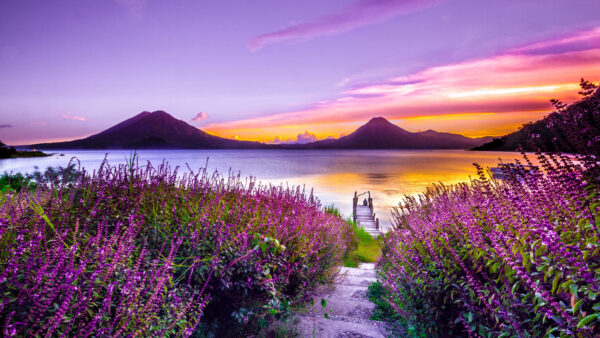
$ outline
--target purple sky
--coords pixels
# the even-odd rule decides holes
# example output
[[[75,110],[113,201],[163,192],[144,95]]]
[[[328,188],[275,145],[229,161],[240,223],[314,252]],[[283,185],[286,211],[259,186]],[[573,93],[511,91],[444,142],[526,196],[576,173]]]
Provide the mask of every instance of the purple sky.
[[[70,139],[90,135],[145,110],[163,110],[196,126],[224,126],[232,122],[305,109],[325,100],[332,100],[350,90],[421,72],[427,69],[497,56],[513,49],[526,54],[545,49],[542,42],[600,26],[600,0],[515,0],[493,1],[469,0],[403,0],[259,1],[63,0],[45,1],[1,0],[0,8],[0,140],[11,144]],[[598,39],[594,38],[581,41],[583,48],[598,48]],[[305,129],[291,130],[287,133],[308,134]],[[573,74],[575,81],[586,74]]]

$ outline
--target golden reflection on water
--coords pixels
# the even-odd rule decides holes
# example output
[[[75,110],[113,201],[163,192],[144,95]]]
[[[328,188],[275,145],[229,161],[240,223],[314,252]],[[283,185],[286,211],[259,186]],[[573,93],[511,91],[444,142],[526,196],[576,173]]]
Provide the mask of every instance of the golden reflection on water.
[[[512,162],[516,159],[523,160],[519,153],[501,153],[446,151],[435,151],[435,153],[427,152],[416,152],[391,161],[389,157],[379,162],[370,163],[360,171],[356,171],[356,167],[350,168],[354,171],[345,171],[341,168],[337,168],[338,171],[321,174],[291,178],[286,180],[290,185],[304,185],[309,188],[313,188],[316,195],[326,204],[333,204],[341,210],[344,215],[350,216],[352,209],[351,201],[355,191],[359,193],[370,191],[375,205],[375,212],[382,223],[388,227],[391,223],[389,211],[399,203],[405,195],[413,195],[423,193],[430,184],[441,183],[448,185],[468,181],[477,176],[476,166],[472,163],[476,162],[484,168],[497,166],[500,161],[499,156],[504,163]]]

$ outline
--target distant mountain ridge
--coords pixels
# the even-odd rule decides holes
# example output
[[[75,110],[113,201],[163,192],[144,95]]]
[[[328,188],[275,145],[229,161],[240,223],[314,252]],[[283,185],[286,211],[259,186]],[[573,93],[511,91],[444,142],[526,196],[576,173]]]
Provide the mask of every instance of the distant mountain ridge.
[[[101,132],[82,139],[64,142],[36,144],[30,146],[42,149],[79,149],[126,148],[177,148],[250,149],[265,148],[269,146],[259,142],[233,140],[211,135],[180,120],[163,111],[157,111],[151,112],[145,111]]]
[[[305,144],[285,145],[264,144],[259,142],[234,140],[211,135],[178,119],[163,111],[156,111],[152,112],[144,111],[101,132],[82,139],[64,142],[34,144],[29,147],[41,149],[100,149],[163,148],[214,149],[466,149],[482,145],[493,138],[471,138],[456,134],[438,132],[431,130],[413,133],[405,130],[391,123],[383,117],[376,117],[350,134],[337,139],[329,139]]]
[[[492,137],[474,138],[466,137],[462,135],[449,133],[443,133],[431,130],[413,133],[405,130],[391,123],[383,117],[375,117],[352,133],[337,139],[324,140],[311,143],[304,145],[305,148],[320,149],[467,149],[481,145],[492,140]]]

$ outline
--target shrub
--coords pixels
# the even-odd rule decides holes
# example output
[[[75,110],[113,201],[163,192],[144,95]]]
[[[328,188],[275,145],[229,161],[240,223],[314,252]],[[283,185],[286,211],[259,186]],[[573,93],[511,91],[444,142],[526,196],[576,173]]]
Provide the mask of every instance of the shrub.
[[[341,218],[324,213],[317,199],[300,189],[261,185],[252,180],[243,181],[238,177],[225,177],[202,170],[182,175],[165,163],[159,167],[131,165],[111,166],[105,163],[93,174],[82,172],[71,180],[60,180],[40,185],[35,192],[8,193],[0,210],[0,326],[4,335],[144,335],[228,335],[254,330],[271,318],[281,316],[317,283],[329,279],[340,262],[352,232]]]
[[[15,173],[5,173],[0,176],[0,192],[4,192],[11,191],[18,192],[24,189],[28,189],[32,190],[36,188],[37,184],[29,177],[23,175],[19,173],[13,174]]]
[[[596,336],[600,335],[600,256],[599,229],[599,166],[594,157],[578,157],[577,161],[562,155],[537,155],[544,170],[528,172],[518,165],[506,181],[489,180],[479,167],[479,178],[471,182],[452,186],[434,185],[419,197],[408,197],[394,212],[396,230],[385,239],[378,267],[388,303],[402,318],[404,324],[410,323],[415,335],[540,336],[559,336],[563,335]]]
[[[66,167],[47,167],[43,173],[36,167],[33,173],[24,175],[19,173],[6,172],[0,176],[0,192],[4,192],[9,191],[18,192],[23,189],[30,190],[35,190],[39,184],[46,185],[54,185],[72,183],[80,178],[84,174],[71,160]]]

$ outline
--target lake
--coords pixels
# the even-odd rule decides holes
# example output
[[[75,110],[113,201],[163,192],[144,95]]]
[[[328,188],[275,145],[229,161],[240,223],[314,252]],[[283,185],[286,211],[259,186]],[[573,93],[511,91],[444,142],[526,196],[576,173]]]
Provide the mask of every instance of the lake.
[[[374,201],[376,212],[383,227],[390,225],[390,209],[400,201],[403,195],[423,192],[428,185],[438,182],[450,184],[468,180],[477,175],[473,163],[478,163],[484,167],[496,166],[500,157],[505,163],[521,157],[519,153],[503,152],[481,152],[458,150],[138,150],[137,154],[142,165],[148,161],[156,165],[166,160],[173,166],[180,166],[182,171],[188,171],[186,164],[195,170],[205,166],[208,158],[208,169],[227,174],[230,169],[235,173],[240,172],[243,177],[252,176],[265,183],[297,185],[303,185],[313,190],[323,204],[334,204],[346,215],[352,215],[352,198],[355,191],[361,192],[370,191]],[[44,158],[24,158],[0,160],[0,172],[18,172],[25,173],[34,171],[36,166],[43,170],[49,166],[66,166],[72,157],[76,157],[87,170],[97,169],[106,155],[110,164],[124,163],[131,154],[129,150],[50,150],[46,153],[58,153],[52,156]]]

